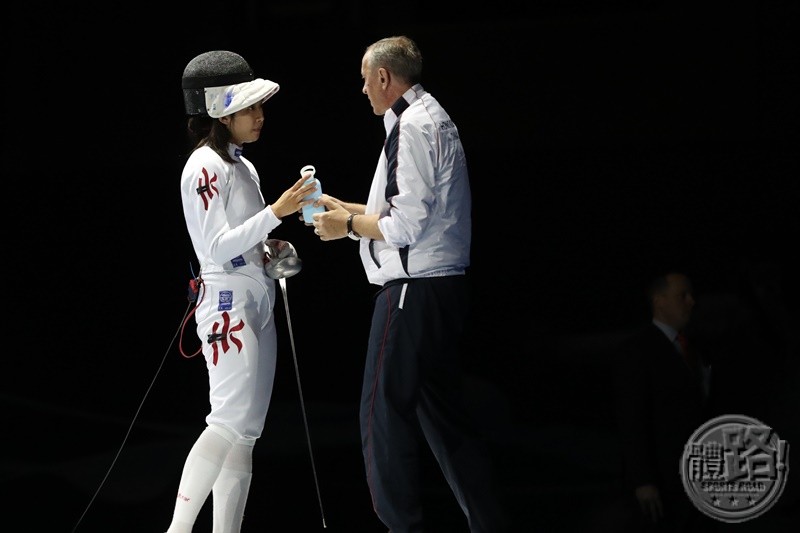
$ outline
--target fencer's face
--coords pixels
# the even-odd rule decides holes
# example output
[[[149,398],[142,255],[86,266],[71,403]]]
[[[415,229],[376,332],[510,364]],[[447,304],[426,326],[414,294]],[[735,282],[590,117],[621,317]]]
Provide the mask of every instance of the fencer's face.
[[[243,109],[233,114],[219,119],[228,127],[231,134],[231,142],[240,146],[258,140],[263,126],[264,118],[262,104],[259,102]]]
[[[375,115],[383,116],[390,105],[386,104],[385,87],[381,75],[382,69],[376,68],[372,68],[369,63],[369,54],[365,54],[362,59],[361,70],[361,75],[363,80],[362,93],[367,95]]]

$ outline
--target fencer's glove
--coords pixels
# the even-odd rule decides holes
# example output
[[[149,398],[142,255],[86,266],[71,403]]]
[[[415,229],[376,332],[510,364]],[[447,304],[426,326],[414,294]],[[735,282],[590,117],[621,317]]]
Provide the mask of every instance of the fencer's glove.
[[[264,257],[264,270],[266,275],[273,279],[279,279],[293,276],[300,272],[302,265],[302,261],[297,255],[296,250],[290,242],[276,239],[269,239],[265,241],[266,251]]]

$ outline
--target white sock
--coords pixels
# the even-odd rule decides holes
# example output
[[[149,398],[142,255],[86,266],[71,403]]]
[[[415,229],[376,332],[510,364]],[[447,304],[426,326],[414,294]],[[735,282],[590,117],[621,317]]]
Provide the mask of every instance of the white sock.
[[[252,477],[252,445],[235,444],[229,452],[217,479],[213,486],[213,533],[240,533],[244,512]]]
[[[218,428],[207,427],[199,437],[190,451],[185,462],[179,486],[172,522],[167,533],[191,533],[192,527],[210,492],[219,474],[225,459],[232,446],[232,442],[221,435],[227,432]]]

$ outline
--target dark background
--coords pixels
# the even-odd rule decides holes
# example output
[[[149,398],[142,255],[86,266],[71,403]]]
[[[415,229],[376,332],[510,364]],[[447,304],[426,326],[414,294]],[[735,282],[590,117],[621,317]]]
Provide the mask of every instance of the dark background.
[[[417,40],[424,57],[423,86],[442,102],[458,126],[471,168],[474,232],[471,275],[476,293],[466,356],[468,393],[494,450],[506,496],[521,531],[615,531],[618,448],[612,418],[609,359],[621,338],[648,319],[641,290],[651,271],[670,266],[687,271],[696,286],[697,311],[720,336],[734,331],[737,317],[759,325],[759,347],[738,362],[725,407],[761,418],[792,444],[800,441],[797,425],[798,122],[798,7],[790,1],[721,3],[552,0],[530,3],[303,1],[175,4],[43,3],[15,6],[5,22],[18,36],[4,36],[5,180],[8,285],[6,379],[1,395],[7,416],[3,439],[3,513],[46,531],[165,531],[185,455],[203,425],[208,402],[203,358],[185,359],[199,348],[192,317],[182,334],[188,281],[197,267],[183,220],[178,181],[188,148],[180,83],[184,65],[201,52],[222,48],[243,54],[258,76],[278,82],[282,88],[265,106],[265,131],[244,152],[259,168],[266,202],[274,201],[298,176],[301,166],[314,163],[325,193],[364,203],[385,132],[361,91],[360,62],[364,47],[381,37],[403,33]],[[255,475],[244,530],[303,531],[329,530],[382,531],[372,513],[361,464],[357,412],[372,294],[352,240],[323,243],[291,216],[270,236],[292,241],[305,265],[276,303],[280,353],[272,407],[256,455]],[[432,461],[424,490],[435,532],[467,530]],[[776,508],[750,524],[778,532],[799,502],[791,478]],[[204,514],[195,531],[210,531],[210,519]]]

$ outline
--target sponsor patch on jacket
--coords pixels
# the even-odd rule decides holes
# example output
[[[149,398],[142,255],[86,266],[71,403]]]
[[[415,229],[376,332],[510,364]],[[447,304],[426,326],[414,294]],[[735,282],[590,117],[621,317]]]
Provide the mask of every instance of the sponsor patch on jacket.
[[[219,293],[218,311],[232,310],[233,290],[224,290]]]

